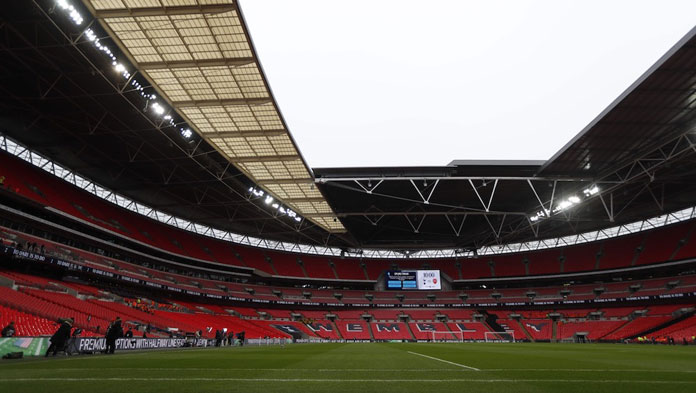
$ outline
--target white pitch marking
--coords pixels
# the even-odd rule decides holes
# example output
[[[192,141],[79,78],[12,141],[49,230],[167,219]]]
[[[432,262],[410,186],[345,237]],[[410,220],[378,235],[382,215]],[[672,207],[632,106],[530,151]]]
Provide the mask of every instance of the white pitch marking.
[[[349,372],[431,372],[435,371],[442,372],[461,372],[461,370],[436,368],[430,369],[312,369],[272,368],[191,368],[166,368],[110,368],[107,370],[120,371],[160,371],[164,372],[171,371],[246,371],[250,372],[259,371],[286,371],[295,373],[300,372],[328,372],[330,373]],[[552,371],[561,372],[620,372],[663,373],[680,373],[691,374],[696,373],[696,370],[670,370],[648,369],[562,369],[542,368],[538,369],[526,368],[519,369],[491,369],[479,370],[483,372],[548,372]],[[98,370],[95,368],[46,368],[45,370],[70,372],[68,371],[93,371]],[[31,363],[32,364],[43,362],[40,359]]]
[[[286,368],[187,368],[189,367],[181,368],[113,368],[109,367],[108,370],[117,371],[164,371],[233,371],[286,371],[295,373],[300,372],[431,372],[435,371],[454,372],[461,372],[461,370],[436,368],[426,369],[414,369],[410,368],[402,369],[312,369],[304,368],[300,369]],[[42,370],[59,371],[90,371],[101,370],[96,368],[42,368]]]
[[[406,351],[411,354],[420,356],[434,360],[453,365],[463,368],[469,369],[475,371],[481,371],[480,369],[468,366],[453,362],[422,354],[410,351]]]
[[[0,385],[4,382],[84,382],[106,381],[133,382],[141,381],[145,382],[158,381],[197,382],[219,381],[242,382],[336,382],[344,383],[349,382],[373,383],[420,382],[438,383],[457,382],[480,383],[510,383],[529,382],[578,383],[586,383],[655,384],[696,384],[696,381],[639,380],[599,380],[577,379],[476,379],[470,378],[464,379],[460,378],[456,379],[337,379],[297,378],[157,378],[118,377],[114,378],[8,378],[0,379]]]
[[[513,372],[517,371],[528,372],[548,372],[552,371],[565,372],[630,372],[653,373],[696,373],[696,370],[679,370],[657,369],[565,369],[543,368],[536,369],[532,368],[521,368],[517,369],[513,368],[511,369],[485,369],[484,372]]]

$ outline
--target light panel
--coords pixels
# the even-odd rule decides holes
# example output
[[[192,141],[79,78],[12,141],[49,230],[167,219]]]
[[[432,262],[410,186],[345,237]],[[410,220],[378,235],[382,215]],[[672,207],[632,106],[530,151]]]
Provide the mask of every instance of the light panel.
[[[329,217],[311,216],[315,214],[332,214],[331,208],[312,184],[312,175],[292,140],[273,100],[237,10],[228,6],[235,3],[231,0],[84,0],[96,16],[100,14],[104,25],[141,73],[149,79],[162,97],[177,110],[194,130],[251,179],[281,201],[289,199],[285,204],[325,229],[334,232],[345,231],[339,220]],[[181,134],[187,138],[191,138],[190,129],[182,129]],[[151,106],[152,111],[165,113],[164,107]]]

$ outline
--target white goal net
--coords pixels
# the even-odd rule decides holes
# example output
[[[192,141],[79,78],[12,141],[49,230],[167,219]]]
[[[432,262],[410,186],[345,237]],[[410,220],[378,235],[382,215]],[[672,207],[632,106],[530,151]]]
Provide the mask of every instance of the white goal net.
[[[432,341],[450,341],[463,342],[463,332],[459,331],[460,332],[452,331],[432,331]]]
[[[486,342],[515,342],[515,338],[514,331],[510,330],[511,331],[497,332],[484,332],[484,337]]]

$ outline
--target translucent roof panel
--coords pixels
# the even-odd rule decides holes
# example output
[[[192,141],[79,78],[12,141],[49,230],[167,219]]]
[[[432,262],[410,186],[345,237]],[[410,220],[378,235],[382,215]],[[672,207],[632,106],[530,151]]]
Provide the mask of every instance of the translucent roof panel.
[[[131,60],[140,73],[148,79],[170,106],[177,110],[194,130],[258,185],[295,211],[328,231],[341,232],[345,230],[319,191],[314,187],[311,172],[302,158],[289,133],[273,99],[235,3],[231,0],[85,0],[87,5]]]

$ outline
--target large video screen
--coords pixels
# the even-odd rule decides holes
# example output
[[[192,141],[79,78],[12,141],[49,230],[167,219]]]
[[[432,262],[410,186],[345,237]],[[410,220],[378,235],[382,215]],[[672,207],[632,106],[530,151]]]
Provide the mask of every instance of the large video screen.
[[[441,290],[441,285],[440,270],[409,270],[407,271],[387,271],[385,275],[386,285],[387,290]]]

